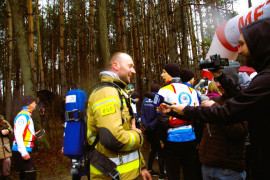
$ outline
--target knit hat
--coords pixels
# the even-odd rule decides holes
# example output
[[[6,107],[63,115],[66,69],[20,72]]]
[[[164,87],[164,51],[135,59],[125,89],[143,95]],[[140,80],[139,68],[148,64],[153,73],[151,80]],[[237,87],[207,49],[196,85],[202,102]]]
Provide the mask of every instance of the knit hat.
[[[172,77],[179,77],[180,75],[181,70],[179,64],[175,63],[170,63],[166,64],[164,68],[167,73]]]
[[[152,84],[151,87],[151,92],[158,92],[160,88],[160,85],[156,84]]]
[[[180,74],[180,77],[182,81],[183,82],[187,82],[191,80],[194,76],[194,73],[190,70],[186,68],[182,69],[182,70]]]
[[[33,102],[35,101],[33,97],[31,96],[24,96],[22,99],[22,106],[27,106]]]
[[[134,86],[132,84],[128,84],[126,88],[127,90],[134,89]]]
[[[225,74],[227,78],[233,79],[237,84],[239,80],[238,74],[239,72],[240,63],[239,62],[230,60],[229,62],[229,66],[225,66],[223,70],[221,71]]]

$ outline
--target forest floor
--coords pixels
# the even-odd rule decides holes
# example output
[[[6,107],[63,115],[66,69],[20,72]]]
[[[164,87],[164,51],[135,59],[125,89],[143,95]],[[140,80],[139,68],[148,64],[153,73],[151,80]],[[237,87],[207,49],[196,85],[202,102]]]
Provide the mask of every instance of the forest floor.
[[[34,161],[34,164],[37,171],[37,180],[71,180],[72,178],[70,171],[70,159],[65,156],[61,153],[61,150],[63,142],[63,131],[64,129],[61,120],[54,121],[54,126],[50,126],[46,128],[46,124],[45,123],[46,134],[47,138],[50,143],[51,147],[50,149],[46,149],[41,147],[42,146],[39,142],[35,144],[35,148],[31,155]],[[12,164],[11,169],[11,175],[9,176],[11,180],[19,180],[19,175],[15,171],[15,166],[14,161],[11,157]],[[149,149],[149,145],[146,141],[142,149],[145,160],[147,160]],[[157,160],[155,160],[153,167],[154,171],[158,171]],[[83,180],[87,180],[86,175],[80,179]],[[154,179],[158,179],[158,175],[152,178]],[[50,129],[49,131],[46,129]]]

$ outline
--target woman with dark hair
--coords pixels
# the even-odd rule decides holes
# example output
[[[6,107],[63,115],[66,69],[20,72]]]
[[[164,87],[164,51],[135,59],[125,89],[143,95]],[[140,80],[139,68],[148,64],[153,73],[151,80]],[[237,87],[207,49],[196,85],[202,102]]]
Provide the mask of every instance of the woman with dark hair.
[[[4,120],[4,116],[0,115],[0,134],[1,138],[0,145],[0,162],[1,170],[0,172],[3,177],[3,180],[8,180],[8,175],[10,174],[10,170],[11,162],[10,158],[12,155],[10,146],[9,135],[13,133],[13,130],[8,121]]]

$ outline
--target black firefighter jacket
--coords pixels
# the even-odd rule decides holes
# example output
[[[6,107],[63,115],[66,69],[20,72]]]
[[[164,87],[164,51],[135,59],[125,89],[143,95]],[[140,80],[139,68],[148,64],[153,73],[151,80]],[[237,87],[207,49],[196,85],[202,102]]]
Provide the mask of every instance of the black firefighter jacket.
[[[230,79],[228,79],[223,73],[218,79],[222,85],[226,92],[230,92],[236,95],[223,106],[207,107],[193,107],[187,106],[184,110],[185,117],[189,119],[196,120],[218,124],[233,124],[247,120],[248,122],[252,152],[252,179],[269,179],[270,159],[269,146],[270,148],[270,68],[270,18],[267,19],[259,20],[242,28],[242,33],[249,49],[251,56],[251,61],[249,65],[253,67],[258,73],[253,79],[249,85],[249,86],[242,90],[240,86],[236,84]]]

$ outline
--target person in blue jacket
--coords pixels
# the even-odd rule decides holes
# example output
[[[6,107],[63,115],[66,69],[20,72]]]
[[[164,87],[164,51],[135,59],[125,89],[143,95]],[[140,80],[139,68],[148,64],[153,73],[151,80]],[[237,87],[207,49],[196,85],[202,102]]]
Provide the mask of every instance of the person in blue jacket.
[[[157,137],[157,128],[158,118],[157,120],[156,108],[153,104],[152,100],[146,97],[143,101],[141,105],[141,120],[144,127],[147,141],[151,144],[151,148],[148,159],[148,170],[152,176],[158,175],[159,174],[152,169],[152,168],[154,160],[156,155],[158,155],[158,159],[159,171],[160,171],[159,175],[159,179],[164,179],[165,175],[164,170],[164,162],[161,151],[161,146],[158,138]],[[160,90],[160,85],[156,84],[152,84],[151,87],[151,91],[152,93],[156,93]]]

